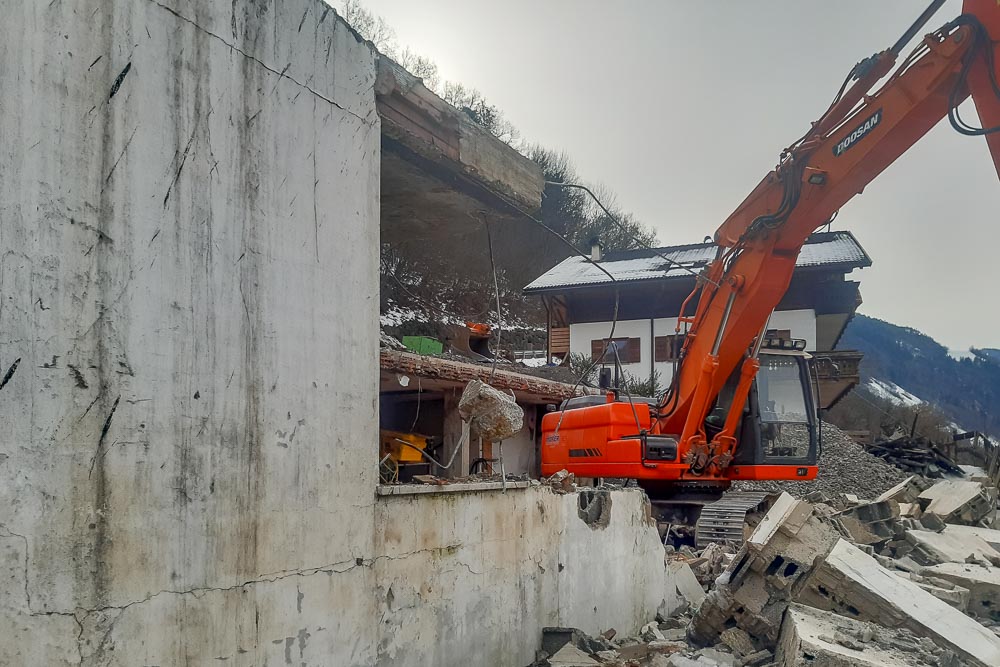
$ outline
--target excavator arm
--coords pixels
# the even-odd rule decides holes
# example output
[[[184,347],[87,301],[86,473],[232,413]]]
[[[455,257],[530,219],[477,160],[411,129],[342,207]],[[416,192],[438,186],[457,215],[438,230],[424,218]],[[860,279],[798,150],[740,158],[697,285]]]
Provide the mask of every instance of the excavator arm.
[[[694,317],[681,316],[681,321],[690,324],[677,378],[659,421],[659,432],[680,434],[680,447],[694,476],[721,475],[731,460],[737,443],[737,414],[741,412],[758,365],[751,345],[764,335],[768,318],[788,288],[798,255],[809,235],[830,221],[837,211],[946,116],[960,132],[985,134],[1000,174],[1000,133],[964,128],[955,108],[972,93],[983,123],[989,128],[1000,124],[1000,89],[996,55],[1000,26],[1000,4],[993,0],[967,0],[965,14],[926,37],[876,92],[869,91],[895,64],[901,44],[856,65],[849,78],[855,78],[805,136],[783,152],[779,166],[766,176],[714,235],[719,248],[717,259],[707,267],[695,290],[700,292]],[[726,382],[742,362],[741,376],[723,430],[708,439],[704,422]],[[924,22],[939,1],[919,20]]]
[[[836,212],[945,117],[961,134],[985,136],[1000,175],[1000,0],[966,0],[963,15],[928,35],[901,62],[902,51],[944,1],[935,0],[894,46],[856,64],[825,113],[810,128],[807,133],[782,152],[779,163],[716,231],[717,255],[700,275],[678,318],[678,333],[687,333],[669,391],[658,404],[623,402],[615,396],[582,398],[543,419],[542,473],[551,474],[564,467],[582,477],[632,477],[648,484],[686,482],[696,487],[722,485],[739,478],[808,479],[816,475],[815,458],[774,457],[784,462],[763,461],[759,454],[749,466],[745,424],[756,400],[758,454],[763,431],[780,432],[782,425],[762,424],[760,386],[770,383],[769,376],[758,378],[760,350],[770,316],[788,288],[798,256],[809,235],[829,222]],[[969,126],[956,107],[972,95],[982,127]],[[771,351],[769,372],[780,365]],[[800,404],[805,411],[812,410],[806,395]],[[803,375],[800,390],[809,386]],[[750,393],[757,378],[758,393]],[[711,429],[705,428],[711,411]]]

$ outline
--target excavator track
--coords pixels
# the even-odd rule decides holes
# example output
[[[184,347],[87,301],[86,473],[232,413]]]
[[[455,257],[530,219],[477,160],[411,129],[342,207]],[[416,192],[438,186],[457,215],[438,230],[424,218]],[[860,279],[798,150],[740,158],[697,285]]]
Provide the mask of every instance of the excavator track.
[[[695,539],[697,548],[704,548],[711,542],[741,545],[744,540],[744,529],[747,513],[766,504],[768,493],[755,491],[749,492],[730,491],[725,493],[721,499],[703,506],[695,526]]]

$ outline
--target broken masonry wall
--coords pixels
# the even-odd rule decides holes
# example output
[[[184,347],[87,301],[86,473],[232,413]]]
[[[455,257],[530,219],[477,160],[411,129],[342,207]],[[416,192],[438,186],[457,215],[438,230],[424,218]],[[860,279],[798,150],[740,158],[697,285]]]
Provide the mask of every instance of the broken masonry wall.
[[[645,494],[635,489],[557,495],[546,487],[496,491],[428,494],[379,498],[376,509],[376,550],[380,554],[374,566],[377,599],[378,667],[491,665],[497,667],[519,667],[532,662],[544,626],[574,626],[594,635],[613,627],[621,634],[634,634],[655,615],[664,591],[664,557]]]
[[[253,664],[368,665],[374,661],[375,631],[372,575],[376,441],[379,128],[374,99],[375,55],[319,0],[204,2],[192,0],[84,0],[45,2],[0,1],[0,77],[6,88],[0,103],[0,357],[0,410],[5,416],[0,445],[0,664],[77,664]]]

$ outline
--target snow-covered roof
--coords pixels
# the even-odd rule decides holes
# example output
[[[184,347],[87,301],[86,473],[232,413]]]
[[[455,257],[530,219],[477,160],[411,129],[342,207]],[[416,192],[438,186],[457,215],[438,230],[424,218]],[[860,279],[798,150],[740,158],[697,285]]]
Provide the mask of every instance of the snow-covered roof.
[[[607,253],[599,264],[619,282],[631,282],[677,278],[692,275],[687,271],[664,260],[657,253],[697,272],[714,258],[717,248],[713,243],[695,244]],[[822,268],[848,271],[872,265],[871,260],[854,236],[848,231],[814,233],[802,248],[796,263],[796,268]],[[525,292],[537,292],[589,285],[598,285],[612,282],[609,276],[581,256],[573,256],[564,260],[524,288]]]

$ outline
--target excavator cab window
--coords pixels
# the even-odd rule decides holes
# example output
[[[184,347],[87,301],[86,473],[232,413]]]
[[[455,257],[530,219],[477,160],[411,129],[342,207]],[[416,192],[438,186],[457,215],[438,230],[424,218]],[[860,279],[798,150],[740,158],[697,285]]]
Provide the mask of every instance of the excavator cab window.
[[[758,455],[763,463],[783,463],[814,462],[816,455],[816,416],[809,373],[807,356],[803,354],[777,354],[764,352],[760,356],[761,366],[756,378],[756,408],[759,431]]]

